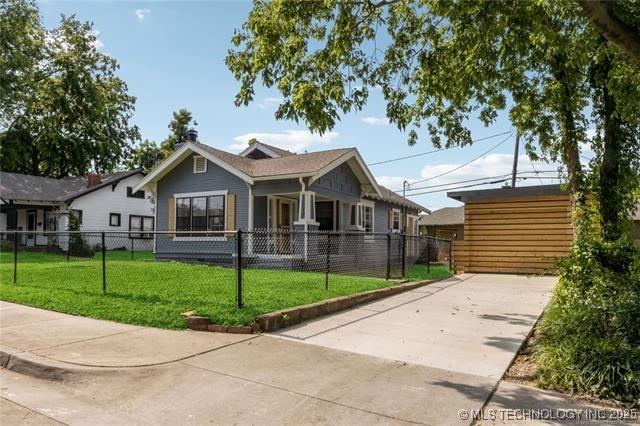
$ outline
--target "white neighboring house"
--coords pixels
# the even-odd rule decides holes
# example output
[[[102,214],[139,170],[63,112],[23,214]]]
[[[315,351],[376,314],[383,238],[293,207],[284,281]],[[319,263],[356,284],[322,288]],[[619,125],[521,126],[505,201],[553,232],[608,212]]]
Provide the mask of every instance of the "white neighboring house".
[[[130,247],[131,239],[144,240],[135,244],[135,249],[148,249],[152,246],[153,236],[142,232],[155,230],[154,207],[149,193],[131,191],[145,177],[140,169],[99,175],[93,173],[86,176],[54,179],[14,173],[0,172],[0,234],[10,236],[10,231],[64,231],[68,229],[70,211],[81,219],[81,229],[87,231],[139,231],[138,233],[121,235],[109,234],[105,244],[107,248]],[[52,236],[34,233],[20,235],[19,244],[27,246],[43,246],[58,245],[65,250],[64,241],[53,241]],[[99,242],[99,236],[94,236],[90,242],[93,246]]]

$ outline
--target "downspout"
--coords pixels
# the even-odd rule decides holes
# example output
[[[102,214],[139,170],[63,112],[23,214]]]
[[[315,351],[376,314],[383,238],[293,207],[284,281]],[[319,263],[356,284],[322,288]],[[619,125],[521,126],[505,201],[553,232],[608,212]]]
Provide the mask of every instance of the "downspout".
[[[304,181],[303,177],[299,177],[299,181],[301,185],[301,190],[302,196],[305,200],[305,204],[304,206],[305,210],[304,229],[304,261],[307,262],[308,248],[308,218],[307,209],[308,201],[306,198],[306,185]],[[299,205],[299,211],[302,207],[302,205]],[[300,204],[303,199],[299,200]]]

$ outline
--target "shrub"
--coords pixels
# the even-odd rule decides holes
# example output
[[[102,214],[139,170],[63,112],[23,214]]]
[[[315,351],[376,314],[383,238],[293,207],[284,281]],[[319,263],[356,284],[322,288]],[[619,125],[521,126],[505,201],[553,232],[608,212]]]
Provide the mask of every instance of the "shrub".
[[[70,234],[68,251],[71,256],[78,257],[93,257],[95,252],[93,248],[86,242],[82,234],[77,233]],[[70,212],[69,219],[69,231],[79,231],[80,227],[80,222],[78,217],[74,214]]]
[[[540,324],[541,338],[535,354],[539,367],[539,384],[544,387],[594,395],[603,398],[611,398],[623,401],[636,401],[640,399],[640,253],[637,246],[628,238],[609,243],[590,240],[575,242],[570,256],[559,263],[559,283],[554,294],[554,298]]]

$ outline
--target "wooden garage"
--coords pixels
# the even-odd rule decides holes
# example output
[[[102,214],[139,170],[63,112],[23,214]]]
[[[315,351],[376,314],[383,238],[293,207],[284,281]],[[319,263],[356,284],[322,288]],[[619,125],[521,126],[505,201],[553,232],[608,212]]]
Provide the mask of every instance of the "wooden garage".
[[[569,254],[573,233],[571,219],[569,195],[561,190],[558,185],[547,185],[516,188],[507,188],[447,193],[448,197],[464,202],[464,239],[456,241],[453,248],[453,259],[457,272],[513,273],[541,273],[554,271],[555,259]]]

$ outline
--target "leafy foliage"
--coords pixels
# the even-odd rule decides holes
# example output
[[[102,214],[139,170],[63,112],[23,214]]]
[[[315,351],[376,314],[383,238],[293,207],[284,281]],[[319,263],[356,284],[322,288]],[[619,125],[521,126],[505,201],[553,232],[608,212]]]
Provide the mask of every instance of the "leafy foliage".
[[[69,255],[77,257],[94,257],[94,250],[86,241],[81,233],[71,233],[69,239],[69,248],[68,246]],[[69,231],[80,231],[81,225],[80,219],[78,215],[70,211],[69,218]]]
[[[183,108],[173,113],[173,117],[168,126],[170,130],[170,135],[161,144],[161,148],[164,158],[168,157],[174,151],[176,143],[187,141],[187,135],[189,128],[189,126],[193,119],[191,112]]]
[[[145,172],[149,172],[164,159],[163,151],[151,140],[146,139],[137,146],[133,148],[129,157],[126,162],[127,167],[131,169],[141,169]]]
[[[91,24],[78,21],[74,16],[62,16],[59,27],[49,30],[42,27],[36,5],[30,0],[13,0],[2,3],[0,11],[0,38],[2,45],[0,56],[0,73],[2,77],[2,100],[0,144],[3,159],[2,170],[54,177],[84,174],[91,170],[101,173],[113,170],[127,154],[132,140],[140,138],[137,127],[130,124],[134,109],[135,98],[127,93],[127,86],[116,74],[119,64],[112,58],[99,52],[96,37]]]
[[[551,304],[540,325],[541,339],[536,355],[540,366],[539,383],[546,387],[632,402],[640,399],[640,252],[632,240],[626,239],[605,243],[585,238],[574,245],[571,256],[561,262],[560,281]]]

